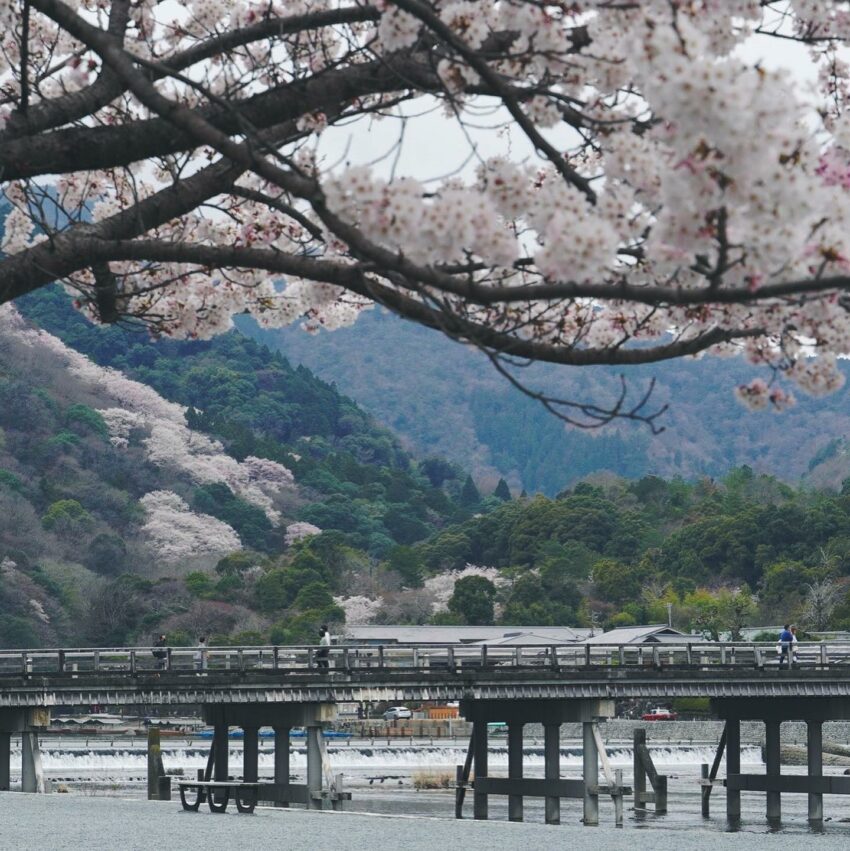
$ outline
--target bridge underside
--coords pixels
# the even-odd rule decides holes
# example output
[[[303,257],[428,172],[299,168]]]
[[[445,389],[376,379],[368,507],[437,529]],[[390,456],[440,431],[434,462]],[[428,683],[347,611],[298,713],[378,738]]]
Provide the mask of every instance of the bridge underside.
[[[743,700],[742,708],[753,701],[773,700],[772,708],[788,719],[809,717],[804,714],[793,714],[811,699],[836,698],[835,708],[850,696],[850,678],[817,671],[782,672],[695,672],[673,675],[663,672],[618,671],[612,674],[569,672],[530,677],[484,672],[478,674],[441,672],[438,676],[423,676],[417,672],[366,676],[332,671],[317,675],[270,673],[179,675],[61,675],[48,677],[4,678],[0,685],[0,708],[37,707],[86,707],[93,704],[128,705],[285,704],[382,701],[401,702],[472,700],[540,700],[671,699],[679,697],[705,697],[717,700],[719,709],[726,701]]]

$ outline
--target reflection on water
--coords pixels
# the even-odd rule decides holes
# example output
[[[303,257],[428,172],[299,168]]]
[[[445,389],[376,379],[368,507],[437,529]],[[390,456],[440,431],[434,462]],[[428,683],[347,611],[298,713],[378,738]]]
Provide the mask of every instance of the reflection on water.
[[[399,742],[353,740],[345,743],[330,743],[328,749],[334,772],[344,773],[346,786],[355,793],[350,809],[367,812],[418,815],[454,818],[454,792],[450,789],[416,791],[413,783],[423,775],[443,775],[446,782],[453,783],[455,767],[465,761],[466,742],[448,743],[418,740]],[[42,740],[42,762],[46,776],[57,786],[60,782],[73,794],[117,794],[144,797],[148,761],[143,739],[100,738],[78,739],[45,736]],[[727,830],[723,789],[717,787],[712,794],[712,817],[706,821],[700,814],[700,764],[713,762],[715,746],[711,744],[672,744],[650,746],[655,766],[669,778],[668,814],[656,817],[651,809],[642,814],[627,807],[626,828],[676,830],[687,830],[699,826]],[[167,773],[195,777],[197,770],[206,766],[210,742],[202,740],[172,739],[162,741],[162,755]],[[788,793],[782,797],[783,823],[779,829],[784,833],[808,833],[806,795]],[[843,796],[825,796],[826,833],[850,836],[850,800]],[[742,793],[742,831],[764,833],[770,830],[764,816],[764,793]],[[582,756],[580,743],[564,741],[561,748],[561,772],[564,777],[580,777]],[[524,750],[524,772],[527,777],[543,777],[543,743],[527,740]],[[624,769],[624,782],[631,784],[632,748],[624,744],[609,744],[607,750],[612,767]],[[489,771],[493,776],[507,775],[507,747],[496,740],[489,751]],[[303,743],[295,742],[291,754],[292,781],[305,782],[306,755]],[[764,772],[760,748],[746,745],[742,750],[742,770],[749,773]],[[561,806],[562,823],[579,823],[582,807],[579,800],[563,800]],[[270,743],[261,743],[259,766],[261,776],[272,776],[274,761]],[[525,820],[543,822],[543,800],[525,799]],[[490,819],[507,819],[507,798],[490,797]],[[233,742],[230,749],[231,773],[238,777],[242,762],[241,742]],[[12,784],[20,783],[20,748],[12,745]],[[613,824],[613,804],[601,798],[601,822]],[[783,766],[783,774],[805,774],[803,767]],[[841,767],[825,767],[825,774],[843,774]],[[467,814],[471,818],[471,795],[467,797]]]

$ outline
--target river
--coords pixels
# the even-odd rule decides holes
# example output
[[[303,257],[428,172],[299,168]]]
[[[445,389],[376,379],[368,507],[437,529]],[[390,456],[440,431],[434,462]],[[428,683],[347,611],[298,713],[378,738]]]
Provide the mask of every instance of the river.
[[[328,749],[334,772],[344,773],[346,788],[354,794],[350,809],[367,813],[420,816],[453,820],[454,804],[452,789],[416,789],[423,780],[453,782],[456,765],[464,761],[467,744],[424,740],[330,740]],[[53,790],[68,792],[60,797],[143,799],[146,793],[146,750],[143,738],[47,736],[41,738],[43,768]],[[711,818],[703,819],[700,813],[699,765],[713,760],[714,743],[653,743],[649,746],[657,769],[669,777],[668,815],[635,813],[627,797],[625,830],[686,834],[695,829],[720,833],[727,832],[723,789],[714,789]],[[162,754],[167,773],[191,777],[206,764],[209,739],[163,739]],[[825,795],[825,834],[842,840],[850,848],[850,798]],[[782,834],[811,835],[806,819],[807,796],[786,794],[783,798]],[[742,793],[742,834],[766,833],[763,793]],[[579,777],[581,770],[581,743],[564,739],[561,744],[561,772],[563,777]],[[613,768],[624,768],[624,782],[631,783],[632,749],[628,743],[609,742],[607,749]],[[543,741],[527,739],[525,747],[525,772],[528,777],[543,777]],[[507,743],[492,738],[489,759],[491,775],[507,775]],[[294,782],[305,782],[306,758],[303,741],[293,740],[291,767]],[[745,772],[764,772],[759,746],[743,745],[742,768]],[[579,825],[583,806],[579,800],[562,800],[561,815],[563,825]],[[274,772],[271,742],[262,740],[259,763],[261,778]],[[530,824],[543,822],[543,800],[526,798],[525,817]],[[507,799],[490,797],[490,820],[507,819]],[[242,763],[241,742],[232,741],[230,752],[231,773],[237,777]],[[603,825],[613,825],[613,806],[610,799],[600,799],[600,820]],[[20,745],[13,740],[12,785],[20,782]],[[805,773],[803,768],[783,765],[783,773]],[[843,768],[827,766],[825,773],[843,774]],[[467,797],[466,813],[471,818],[471,796]]]

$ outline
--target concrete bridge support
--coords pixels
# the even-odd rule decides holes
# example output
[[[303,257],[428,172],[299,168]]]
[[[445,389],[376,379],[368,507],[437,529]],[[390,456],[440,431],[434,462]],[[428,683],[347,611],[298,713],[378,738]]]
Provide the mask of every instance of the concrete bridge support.
[[[727,815],[731,823],[741,820],[740,790],[765,792],[767,821],[775,826],[781,819],[781,794],[786,793],[803,793],[808,796],[808,821],[815,827],[822,825],[824,817],[823,794],[850,795],[850,777],[823,776],[822,725],[825,720],[850,720],[850,699],[825,697],[785,701],[768,698],[725,698],[712,700],[712,706],[717,715],[726,719],[727,774],[725,782],[727,793]],[[782,721],[801,720],[807,723],[807,775],[782,775],[780,753],[780,726]],[[740,720],[761,720],[765,725],[765,774],[740,774]]]
[[[549,723],[544,725],[544,776],[547,781],[555,781],[548,784],[553,792],[555,791],[555,782],[560,781],[560,723]],[[557,794],[552,794],[545,797],[545,823],[550,824],[560,824],[560,799]]]
[[[508,723],[508,775],[510,780],[521,780],[523,776],[523,732],[524,724],[521,720]],[[522,822],[524,815],[524,805],[522,795],[510,794],[508,800],[509,821]]]
[[[323,788],[325,775],[330,773],[323,744],[322,732],[325,724],[336,719],[336,705],[328,703],[308,703],[268,704],[234,704],[208,705],[204,707],[205,722],[214,726],[213,752],[214,780],[227,780],[229,772],[229,750],[228,731],[231,726],[241,727],[244,735],[242,777],[245,782],[259,782],[259,727],[268,725],[275,730],[275,766],[273,782],[266,785],[264,792],[277,804],[285,806],[292,802],[303,803],[309,809],[321,809],[326,799],[336,806],[349,795],[342,793],[339,782],[328,789]],[[305,727],[307,734],[307,773],[306,784],[290,784],[290,730],[294,726]]]
[[[773,778],[779,778],[781,774],[780,737],[780,720],[769,719],[765,721],[765,753],[766,773],[769,784],[766,794],[766,816],[769,822],[776,823],[781,822],[781,793],[778,788],[770,788],[774,784],[770,782]]]
[[[807,723],[807,764],[809,778],[820,779],[823,775],[823,752],[822,721],[817,719],[810,719]],[[824,816],[823,807],[823,792],[811,790],[808,794],[808,820],[814,826],[822,825]]]
[[[599,798],[597,789],[598,785],[598,772],[599,754],[593,733],[592,722],[586,721],[582,724],[583,734],[583,771],[584,789],[583,822],[585,826],[597,826],[599,822]]]
[[[0,732],[0,791],[9,791],[10,785],[11,740],[11,733],[7,732]]]
[[[474,768],[476,779],[480,776],[485,778],[488,774],[488,720],[476,720],[473,724],[473,750]],[[475,784],[473,800],[473,812],[475,820],[486,820],[488,816],[488,795],[483,784]]]
[[[46,787],[39,746],[38,732],[50,724],[50,710],[41,708],[28,709],[0,709],[0,790],[8,790],[10,786],[11,737],[13,733],[21,734],[22,742],[22,792],[44,793]]]
[[[544,698],[538,699],[520,698],[516,699],[461,700],[461,714],[474,725],[468,766],[458,767],[459,782],[465,788],[469,765],[474,763],[473,814],[476,819],[488,819],[488,800],[490,795],[506,795],[508,799],[508,816],[511,821],[522,821],[524,796],[541,797],[545,800],[545,821],[550,824],[560,823],[562,797],[583,799],[585,825],[591,826],[599,823],[599,790],[609,791],[620,801],[625,790],[605,762],[606,776],[611,773],[608,786],[599,787],[600,740],[597,724],[614,714],[613,701],[589,699],[564,700]],[[560,730],[563,722],[582,722],[584,734],[583,775],[581,779],[560,779]],[[541,723],[544,728],[544,775],[542,779],[524,777],[522,756],[523,725],[527,723]],[[487,755],[487,724],[494,722],[506,723],[508,727],[508,778],[489,777]],[[462,817],[463,788],[456,807],[456,817]]]
[[[740,774],[741,756],[740,720],[736,718],[726,720],[726,765],[727,775]],[[733,825],[740,822],[741,814],[741,794],[740,790],[726,787],[726,804],[727,820]]]
[[[291,727],[278,725],[274,729],[274,783],[278,786],[288,787],[290,782],[290,737]],[[289,807],[288,800],[277,800],[274,805],[282,807]]]
[[[259,728],[255,725],[243,725],[243,782],[257,782],[258,776],[259,740],[258,736]]]
[[[306,731],[307,757],[307,790],[308,794],[306,803],[307,809],[322,809],[322,799],[314,796],[322,793],[322,759],[320,741],[322,730],[320,726],[307,726]]]

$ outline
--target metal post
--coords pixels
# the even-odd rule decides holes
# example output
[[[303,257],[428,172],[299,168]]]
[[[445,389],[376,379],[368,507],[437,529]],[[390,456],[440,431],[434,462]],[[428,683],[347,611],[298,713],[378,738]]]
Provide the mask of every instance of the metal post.
[[[731,775],[740,774],[741,764],[740,719],[727,719],[725,726],[726,746],[726,774],[727,778]],[[732,823],[740,822],[741,812],[741,795],[740,790],[726,788],[726,804],[727,820]]]
[[[778,777],[780,773],[780,722],[775,720],[766,720],[765,725],[766,730],[765,745],[766,773],[768,777]],[[768,821],[777,822],[781,820],[781,795],[779,791],[766,791],[766,814]]]
[[[323,734],[320,726],[307,726],[307,809],[322,809],[322,799],[314,799],[313,792],[322,792],[322,764],[319,737]]]
[[[475,721],[473,725],[474,751],[474,763],[475,781],[473,800],[473,814],[475,820],[486,820],[488,816],[488,797],[486,793],[480,791],[477,781],[479,777],[488,777],[488,730],[486,721]]]
[[[808,774],[809,778],[820,778],[823,774],[823,765],[822,720],[807,720],[807,754]],[[816,826],[822,825],[823,819],[823,795],[819,792],[808,792],[808,818],[810,823]]]
[[[704,819],[710,817],[710,796],[711,786],[705,785],[709,779],[709,765],[706,763],[701,763],[701,814]],[[637,809],[637,793],[635,796],[635,806]]]
[[[557,782],[560,778],[560,723],[546,723],[544,727],[544,775],[546,780]],[[560,798],[556,795],[546,795],[545,800],[545,823],[550,824],[560,824]]]
[[[148,727],[147,740],[147,800],[159,800],[159,768],[161,756],[161,748],[160,729],[152,725]]]
[[[254,726],[243,726],[243,782],[257,782],[258,778],[258,727]]]
[[[523,722],[511,721],[508,725],[508,775],[510,779],[521,779],[523,775]],[[508,813],[510,821],[519,822],[523,821],[524,813],[523,795],[508,795]]]
[[[282,727],[274,726],[274,784],[288,787],[290,780],[290,727]],[[276,801],[275,806],[288,807],[290,803],[283,801]]]
[[[8,791],[10,787],[10,771],[11,749],[11,733],[5,732],[0,732],[0,791]]]
[[[585,826],[595,826],[599,824],[598,789],[598,753],[593,731],[593,722],[586,721],[582,723],[583,731],[583,765],[584,795],[584,815],[583,822]]]

